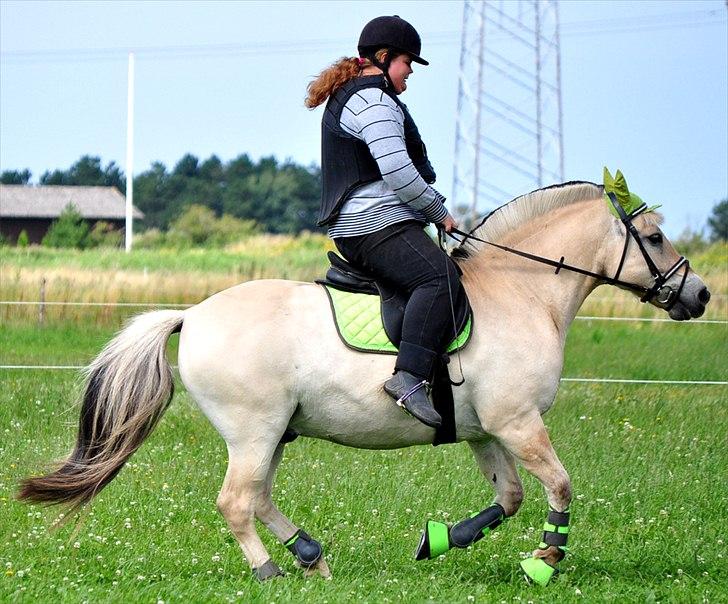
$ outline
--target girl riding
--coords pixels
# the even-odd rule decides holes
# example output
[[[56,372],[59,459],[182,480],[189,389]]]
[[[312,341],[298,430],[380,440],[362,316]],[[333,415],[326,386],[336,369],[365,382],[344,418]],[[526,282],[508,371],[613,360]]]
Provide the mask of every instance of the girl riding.
[[[462,294],[458,270],[452,261],[423,230],[427,223],[434,223],[448,231],[458,225],[444,206],[445,198],[431,186],[436,177],[418,130],[407,108],[397,97],[407,89],[407,79],[412,73],[412,63],[430,64],[420,56],[421,40],[414,26],[397,16],[382,16],[368,22],[361,33],[358,45],[359,57],[343,58],[325,70],[308,86],[307,107],[314,108],[327,101],[322,123],[322,201],[318,224],[327,226],[329,235],[346,260],[409,294],[394,375],[384,383],[384,389],[409,413],[428,426],[438,427],[442,420],[429,399],[428,390],[438,360],[452,337],[451,302],[457,302]]]

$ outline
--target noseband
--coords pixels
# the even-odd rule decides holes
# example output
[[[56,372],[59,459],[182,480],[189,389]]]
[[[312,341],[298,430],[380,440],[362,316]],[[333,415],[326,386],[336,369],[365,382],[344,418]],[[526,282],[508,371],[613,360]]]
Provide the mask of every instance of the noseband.
[[[626,231],[624,246],[618,267],[614,277],[600,274],[578,267],[566,264],[563,256],[557,261],[488,241],[477,237],[471,233],[466,233],[454,228],[448,234],[462,245],[468,238],[528,259],[555,267],[557,275],[561,270],[574,272],[595,278],[608,284],[631,290],[641,295],[640,301],[645,303],[655,299],[667,310],[671,309],[679,298],[686,281],[689,270],[689,261],[682,255],[677,262],[664,273],[660,271],[646,249],[632,220],[647,210],[647,204],[643,204],[628,215],[618,202],[615,193],[609,192],[607,194],[621,221],[625,225]],[[648,288],[640,285],[624,281],[619,278],[626,259],[630,239],[634,239],[654,280],[652,286]],[[683,267],[684,271],[681,281],[677,289],[673,288],[666,283]],[[458,240],[452,233],[459,235],[463,238]]]

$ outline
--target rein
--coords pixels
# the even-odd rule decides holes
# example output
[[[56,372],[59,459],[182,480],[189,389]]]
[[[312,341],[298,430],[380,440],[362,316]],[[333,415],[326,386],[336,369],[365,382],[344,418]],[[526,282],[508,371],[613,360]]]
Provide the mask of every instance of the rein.
[[[635,217],[647,210],[647,205],[643,204],[628,215],[618,202],[615,194],[610,191],[607,195],[627,230],[621,258],[615,275],[611,277],[565,263],[562,255],[559,261],[548,258],[485,240],[474,235],[454,228],[447,234],[460,244],[464,243],[468,238],[536,262],[548,265],[556,268],[555,275],[564,270],[595,278],[608,284],[625,288],[641,294],[640,302],[647,303],[656,296],[659,303],[665,305],[668,311],[675,304],[685,284],[689,270],[689,261],[682,255],[678,260],[666,273],[662,273],[651,258],[632,222]],[[654,279],[653,285],[649,288],[619,279],[625,261],[630,239],[630,235],[635,240]],[[676,290],[665,284],[683,265],[685,269],[679,286]],[[453,233],[460,235],[463,239],[458,239]]]

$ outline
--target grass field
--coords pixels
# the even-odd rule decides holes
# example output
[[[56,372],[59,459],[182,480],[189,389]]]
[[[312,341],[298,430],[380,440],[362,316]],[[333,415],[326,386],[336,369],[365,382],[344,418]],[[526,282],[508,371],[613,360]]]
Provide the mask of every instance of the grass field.
[[[603,601],[726,602],[725,511],[728,505],[725,386],[676,387],[565,384],[547,421],[555,446],[573,479],[572,553],[564,561],[560,578],[544,589],[525,585],[516,563],[537,545],[546,508],[541,486],[524,475],[527,498],[519,514],[467,551],[453,551],[433,562],[415,562],[412,553],[426,518],[455,521],[487,506],[492,496],[464,445],[376,452],[346,449],[329,443],[300,439],[288,446],[273,496],[282,509],[323,544],[335,578],[331,581],[303,579],[290,554],[261,527],[262,538],[288,577],[261,586],[253,579],[214,502],[227,464],[223,443],[181,388],[157,431],[91,507],[81,524],[47,532],[58,511],[20,505],[11,498],[16,481],[66,453],[73,442],[77,411],[71,404],[77,384],[74,372],[3,371],[0,398],[0,601],[27,602],[215,602],[226,601],[395,602]],[[565,376],[649,377],[655,379],[725,380],[726,326],[576,322],[569,340]],[[111,334],[112,327],[58,326],[44,327],[3,326],[0,332],[4,364],[85,364]]]
[[[254,580],[214,503],[227,465],[223,442],[179,385],[173,404],[150,439],[82,517],[55,531],[48,531],[59,511],[22,505],[12,499],[17,481],[67,453],[76,435],[78,378],[74,371],[0,370],[0,602],[555,602],[728,602],[725,530],[728,505],[727,388],[723,386],[564,384],[546,421],[555,447],[573,480],[571,551],[561,566],[563,574],[546,589],[525,585],[517,563],[538,544],[547,507],[541,486],[524,473],[526,500],[520,512],[486,539],[431,562],[414,562],[413,553],[426,518],[455,522],[489,505],[493,493],[479,474],[466,445],[413,448],[389,452],[359,451],[301,438],[288,446],[273,496],[284,512],[322,543],[335,578],[305,580],[293,564],[293,557],[261,526],[261,537],[288,577],[261,585]],[[265,276],[309,280],[323,273],[323,241],[314,237],[296,242],[281,237],[207,255],[194,250],[173,254],[142,252],[129,257],[114,251],[3,250],[0,299],[37,301],[39,280],[47,278],[47,300],[74,301],[194,303],[220,289],[249,278]],[[727,381],[728,330],[724,324],[622,323],[575,321],[567,345],[565,376]],[[48,307],[41,327],[36,307],[3,306],[0,317],[0,365],[85,365],[136,308]],[[692,261],[715,295],[706,318],[728,318],[728,246],[721,245]],[[581,315],[666,316],[613,288],[600,288],[583,309]],[[275,250],[268,263],[259,260],[266,245]],[[176,362],[176,338],[169,345],[169,360]]]

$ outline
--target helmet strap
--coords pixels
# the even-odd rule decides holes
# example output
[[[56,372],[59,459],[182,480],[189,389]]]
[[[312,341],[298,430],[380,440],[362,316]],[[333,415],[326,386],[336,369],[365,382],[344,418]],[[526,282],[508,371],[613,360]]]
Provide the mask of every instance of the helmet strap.
[[[394,85],[392,81],[388,72],[391,64],[393,52],[391,48],[387,48],[386,57],[384,61],[379,61],[376,57],[376,51],[371,53],[367,58],[369,59],[371,63],[382,71],[387,82],[389,86],[394,90]]]

